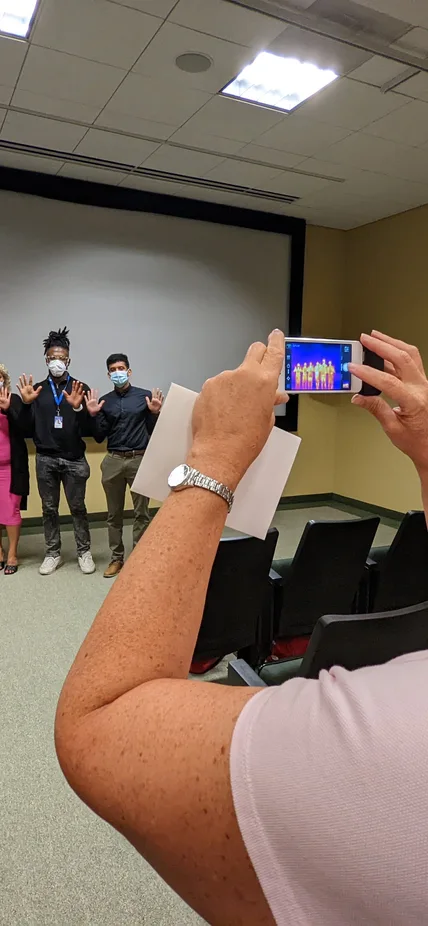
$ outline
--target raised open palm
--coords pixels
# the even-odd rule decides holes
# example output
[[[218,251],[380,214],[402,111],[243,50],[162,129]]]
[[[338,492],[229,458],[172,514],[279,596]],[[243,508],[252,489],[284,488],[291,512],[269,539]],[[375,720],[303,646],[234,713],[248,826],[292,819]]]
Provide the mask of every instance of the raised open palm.
[[[8,388],[4,386],[0,388],[0,411],[6,411],[10,408],[11,398],[11,392],[7,389]]]
[[[36,400],[42,390],[41,384],[36,390],[34,387],[32,374],[27,378],[26,374],[22,374],[19,378],[17,386],[24,404],[30,404]]]
[[[70,406],[76,410],[80,408],[83,404],[84,390],[83,384],[81,382],[74,380],[72,386],[70,393],[63,389],[64,398]]]
[[[160,412],[164,399],[163,394],[161,390],[155,387],[152,392],[152,398],[146,397],[147,406],[152,413],[157,414]]]
[[[100,412],[104,404],[104,400],[99,401],[99,390],[90,389],[88,393],[85,396],[85,401],[87,409],[90,415],[94,417]]]

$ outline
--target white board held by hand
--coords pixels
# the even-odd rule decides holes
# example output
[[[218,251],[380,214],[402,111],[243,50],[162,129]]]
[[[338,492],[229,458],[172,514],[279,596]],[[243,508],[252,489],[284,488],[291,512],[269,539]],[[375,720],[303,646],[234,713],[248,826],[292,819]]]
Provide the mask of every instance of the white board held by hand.
[[[263,450],[248,470],[236,490],[234,504],[226,522],[227,527],[264,540],[270,526],[299,448],[301,438],[274,427]],[[132,491],[163,502],[169,494],[168,476],[175,467],[185,462],[192,444],[192,415],[197,393],[172,383],[160,416],[132,486]],[[215,478],[215,471],[205,474]]]

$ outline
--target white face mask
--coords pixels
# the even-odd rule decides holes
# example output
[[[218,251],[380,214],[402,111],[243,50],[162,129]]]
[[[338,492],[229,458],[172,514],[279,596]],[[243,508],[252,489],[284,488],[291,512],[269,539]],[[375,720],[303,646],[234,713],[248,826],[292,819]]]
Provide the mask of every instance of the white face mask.
[[[67,368],[66,364],[62,361],[57,359],[52,359],[54,360],[49,361],[48,366],[49,372],[55,377],[60,377],[66,372]]]

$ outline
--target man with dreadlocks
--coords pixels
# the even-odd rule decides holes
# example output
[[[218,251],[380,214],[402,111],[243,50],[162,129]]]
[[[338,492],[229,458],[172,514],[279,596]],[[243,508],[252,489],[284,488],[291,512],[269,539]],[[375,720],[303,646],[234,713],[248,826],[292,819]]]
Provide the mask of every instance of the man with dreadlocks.
[[[31,406],[33,440],[36,447],[36,471],[39,492],[42,502],[45,543],[45,558],[39,569],[41,575],[50,575],[62,564],[59,516],[60,489],[62,483],[72,517],[79,565],[83,574],[91,574],[96,570],[90,550],[90,535],[85,500],[86,485],[90,471],[85,455],[85,444],[81,435],[92,432],[88,414],[84,405],[84,396],[89,387],[71,377],[68,371],[70,363],[70,343],[66,327],[57,331],[51,331],[43,343],[48,375],[44,381],[33,386],[33,377],[20,376],[19,387],[23,404]]]

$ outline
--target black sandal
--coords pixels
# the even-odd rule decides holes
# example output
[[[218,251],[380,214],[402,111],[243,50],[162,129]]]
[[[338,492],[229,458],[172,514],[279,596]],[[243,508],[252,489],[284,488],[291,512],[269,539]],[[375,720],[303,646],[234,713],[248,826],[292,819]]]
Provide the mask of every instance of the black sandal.
[[[5,568],[4,569],[4,575],[6,576],[15,575],[18,570],[18,565],[16,565],[6,564]]]
[[[4,568],[6,564],[5,561],[0,561],[0,570],[1,572]]]

